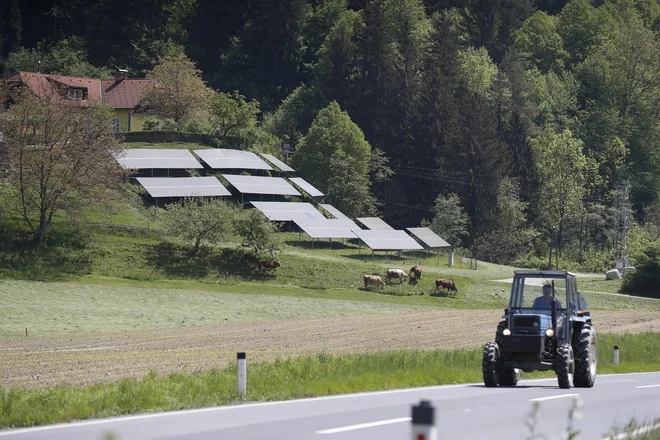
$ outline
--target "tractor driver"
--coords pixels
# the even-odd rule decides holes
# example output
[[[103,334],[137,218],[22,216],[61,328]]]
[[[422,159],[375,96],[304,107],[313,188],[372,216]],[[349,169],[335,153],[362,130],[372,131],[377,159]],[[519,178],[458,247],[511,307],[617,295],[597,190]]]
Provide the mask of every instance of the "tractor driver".
[[[535,299],[532,308],[548,308],[548,309],[552,308],[552,303],[553,299],[552,292],[552,286],[547,284],[542,288],[543,295]],[[560,304],[559,300],[555,299],[553,300],[557,302],[557,308],[561,308],[561,304]]]

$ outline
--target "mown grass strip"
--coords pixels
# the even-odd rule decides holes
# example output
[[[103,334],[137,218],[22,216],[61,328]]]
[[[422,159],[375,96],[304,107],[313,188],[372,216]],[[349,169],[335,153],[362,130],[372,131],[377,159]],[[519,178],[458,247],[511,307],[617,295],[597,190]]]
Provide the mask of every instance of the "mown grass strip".
[[[248,401],[271,401],[337,394],[481,381],[481,349],[448,351],[403,351],[333,356],[326,354],[293,358],[248,366]],[[236,390],[236,371],[234,366],[226,369],[196,374],[175,373],[161,378],[154,371],[140,380],[125,379],[118,382],[79,387],[64,385],[49,389],[33,390],[0,388],[0,428],[40,425],[82,419],[230,404],[239,400]],[[599,373],[606,373],[660,370],[660,344],[656,333],[633,335],[599,335]],[[621,365],[612,365],[612,354],[607,348],[616,342],[621,348]]]

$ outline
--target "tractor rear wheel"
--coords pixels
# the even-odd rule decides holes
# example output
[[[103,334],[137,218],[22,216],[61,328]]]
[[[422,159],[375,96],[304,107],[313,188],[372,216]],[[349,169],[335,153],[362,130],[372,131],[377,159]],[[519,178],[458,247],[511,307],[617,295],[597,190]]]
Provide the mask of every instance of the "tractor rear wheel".
[[[504,386],[516,386],[519,379],[519,372],[515,369],[511,368],[509,369],[505,369],[499,372],[499,385]]]
[[[571,344],[565,343],[558,348],[555,368],[558,380],[559,387],[566,389],[573,387],[574,357],[573,350]]]
[[[588,388],[593,387],[596,378],[597,362],[597,355],[596,334],[591,324],[586,323],[579,332],[575,331],[573,335],[573,349],[575,356],[574,386]]]
[[[496,387],[498,383],[499,375],[496,369],[496,365],[499,358],[499,348],[497,344],[493,342],[490,342],[485,344],[483,355],[482,368],[484,383],[486,387]]]

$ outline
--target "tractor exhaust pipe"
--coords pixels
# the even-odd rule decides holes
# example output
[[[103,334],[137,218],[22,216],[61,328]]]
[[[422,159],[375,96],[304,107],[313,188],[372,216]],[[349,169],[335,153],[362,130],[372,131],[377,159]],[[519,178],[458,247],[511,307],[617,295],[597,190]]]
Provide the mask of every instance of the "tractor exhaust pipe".
[[[557,303],[555,299],[555,292],[554,279],[552,282],[552,294],[551,315],[552,326],[554,333],[554,337],[556,338],[558,333],[557,324]]]

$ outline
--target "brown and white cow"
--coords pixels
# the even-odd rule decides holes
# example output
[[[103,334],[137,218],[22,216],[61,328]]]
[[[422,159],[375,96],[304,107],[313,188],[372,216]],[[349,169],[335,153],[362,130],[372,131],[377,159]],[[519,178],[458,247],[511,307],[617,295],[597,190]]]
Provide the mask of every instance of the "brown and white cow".
[[[279,261],[271,259],[272,260],[264,260],[260,261],[260,266],[265,269],[268,270],[273,270],[277,268],[281,267],[281,265]]]
[[[381,289],[385,286],[385,282],[382,280],[380,276],[372,275],[364,275],[364,287],[367,288],[370,286],[380,286]]]
[[[391,269],[387,271],[386,278],[386,283],[388,283],[389,284],[391,279],[399,279],[401,283],[405,282],[408,277],[404,270],[400,269]]]
[[[421,278],[422,270],[421,266],[419,264],[417,265],[416,265],[410,269],[411,276],[418,282],[419,282]]]
[[[435,291],[438,292],[438,291],[443,289],[447,289],[448,292],[457,292],[457,288],[454,281],[452,280],[437,279],[435,285],[436,283]]]

